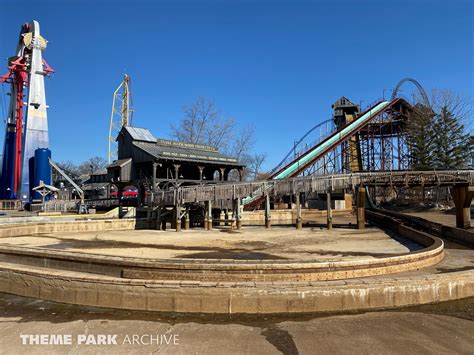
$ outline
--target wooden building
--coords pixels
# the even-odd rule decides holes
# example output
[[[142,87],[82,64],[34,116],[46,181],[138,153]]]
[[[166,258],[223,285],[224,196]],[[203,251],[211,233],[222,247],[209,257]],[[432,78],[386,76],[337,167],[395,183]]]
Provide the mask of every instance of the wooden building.
[[[241,179],[244,166],[234,158],[224,155],[214,148],[206,145],[192,144],[169,140],[155,138],[148,129],[127,126],[122,128],[117,138],[118,144],[118,159],[111,164],[107,168],[110,181],[118,186],[133,185],[140,189],[165,189],[172,186],[210,182],[228,181],[230,175]]]

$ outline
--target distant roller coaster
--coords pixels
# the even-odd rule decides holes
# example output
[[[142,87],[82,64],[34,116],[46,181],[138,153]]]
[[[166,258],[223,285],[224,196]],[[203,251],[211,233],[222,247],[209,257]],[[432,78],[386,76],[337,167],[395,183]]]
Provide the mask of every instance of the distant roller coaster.
[[[405,82],[410,82],[414,84],[417,88],[420,95],[423,101],[423,103],[426,107],[430,107],[430,102],[427,95],[425,90],[424,89],[418,81],[412,78],[407,77],[399,81],[396,86],[392,93],[392,100],[393,100],[398,97],[400,88]]]
[[[346,117],[347,109],[355,110],[355,115],[349,120],[336,124],[335,118],[323,121],[310,129],[299,139],[295,141],[294,145],[280,162],[271,170],[271,176],[277,178],[287,177],[281,171],[291,167],[291,176],[296,176],[302,174],[318,174],[355,172],[353,167],[358,167],[356,171],[387,171],[408,169],[410,165],[409,150],[405,140],[405,126],[412,108],[408,102],[399,97],[400,88],[406,82],[410,82],[416,86],[423,105],[430,108],[430,102],[425,90],[417,80],[410,78],[404,78],[398,82],[393,91],[391,103],[387,102],[384,109],[376,110],[377,114],[370,114],[366,123],[360,127],[351,120],[357,120],[371,111],[381,102],[373,106],[365,112],[359,113],[360,108],[343,97],[344,104],[338,108],[340,117]],[[344,130],[349,129],[349,125],[355,127],[347,136],[338,143],[328,145],[326,140]],[[319,151],[323,145],[327,145],[330,149],[317,154],[313,160],[306,157],[313,151]],[[345,142],[350,138],[352,142]]]

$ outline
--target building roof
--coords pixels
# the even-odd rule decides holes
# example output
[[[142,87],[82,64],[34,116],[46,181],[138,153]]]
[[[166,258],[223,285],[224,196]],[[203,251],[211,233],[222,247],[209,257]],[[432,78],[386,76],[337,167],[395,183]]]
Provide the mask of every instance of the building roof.
[[[157,139],[153,136],[149,130],[145,128],[141,128],[128,126],[122,127],[129,133],[133,140],[148,142],[156,142]]]
[[[47,190],[54,192],[59,191],[59,189],[53,186],[48,184],[44,184],[44,182],[42,181],[40,181],[40,184],[32,189],[32,190],[37,191],[44,189]]]
[[[128,163],[130,163],[132,159],[130,158],[124,158],[126,159],[121,159],[113,161],[110,165],[107,166],[107,168],[109,168],[122,167]]]
[[[91,176],[94,175],[102,175],[107,174],[107,170],[106,168],[102,168],[100,169],[99,169],[90,174]]]
[[[350,101],[350,100],[343,96],[342,96],[331,106],[332,108],[345,107],[349,107],[356,106],[355,104]]]
[[[208,163],[223,163],[227,165],[243,166],[238,163],[237,159],[229,157],[220,153],[214,148],[208,146],[191,144],[159,139],[155,143],[145,142],[133,142],[133,145],[142,150],[156,159],[180,160],[185,161]]]
[[[96,190],[103,189],[107,188],[110,183],[108,182],[103,182],[99,183],[85,183],[81,185],[81,189],[84,191]]]

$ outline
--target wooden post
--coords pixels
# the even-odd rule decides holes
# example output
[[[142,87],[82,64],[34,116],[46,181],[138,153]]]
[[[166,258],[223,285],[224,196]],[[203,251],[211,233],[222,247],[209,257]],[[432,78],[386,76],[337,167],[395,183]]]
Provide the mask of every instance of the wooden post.
[[[198,166],[199,172],[199,176],[200,176],[199,180],[202,181],[203,179],[203,172],[204,166]]]
[[[228,226],[229,224],[229,210],[226,208],[224,212],[225,226]]]
[[[146,217],[148,229],[149,227],[151,230],[152,219],[152,207],[153,206],[149,205],[147,207],[147,217]]]
[[[187,207],[185,211],[184,222],[184,228],[185,230],[189,230],[190,226],[189,211],[189,210]]]
[[[296,198],[296,209],[297,213],[296,220],[296,228],[298,229],[302,229],[302,217],[300,199],[300,193],[297,193],[295,194]]]
[[[456,210],[456,227],[465,229],[469,229],[471,227],[470,208],[472,199],[474,195],[474,187],[464,186],[454,186],[451,190],[452,195]]]
[[[152,169],[152,175],[153,173],[152,180],[152,184],[153,184],[152,188],[152,192],[154,192],[156,188],[156,176],[158,163],[157,162],[153,162]]]
[[[240,230],[242,226],[240,210],[240,200],[238,197],[235,202],[235,209],[236,227],[239,231]]]
[[[270,203],[270,198],[268,194],[266,194],[265,197],[265,227],[267,228],[271,228],[271,222]]]
[[[211,201],[208,201],[208,210],[207,215],[208,219],[207,224],[207,230],[212,230],[213,224],[212,208],[212,204]]]
[[[327,195],[327,200],[326,198],[327,207],[327,229],[330,230],[332,229],[332,213],[331,198],[331,194],[328,190]]]
[[[208,217],[209,209],[209,201],[205,201],[204,208],[204,221],[203,226],[204,230],[208,230],[208,223],[209,215]]]
[[[180,232],[181,230],[181,221],[180,217],[181,213],[181,206],[177,204],[175,208],[175,226],[176,232]]]
[[[122,218],[123,208],[122,203],[123,203],[122,199],[123,195],[122,186],[117,186],[118,190],[118,195],[117,193],[118,201],[118,217],[119,219]]]
[[[158,230],[162,230],[161,212],[161,208],[159,206],[156,210],[156,227],[154,227]]]
[[[219,220],[218,225],[221,226],[221,222],[222,224],[221,220],[225,219],[225,213],[223,209],[221,209],[220,212],[219,216]]]
[[[366,192],[366,188],[362,186],[360,186],[358,190],[357,201],[357,228],[360,229],[365,229],[365,208]]]
[[[173,164],[175,169],[175,180],[178,180],[179,178],[179,172],[180,164]]]

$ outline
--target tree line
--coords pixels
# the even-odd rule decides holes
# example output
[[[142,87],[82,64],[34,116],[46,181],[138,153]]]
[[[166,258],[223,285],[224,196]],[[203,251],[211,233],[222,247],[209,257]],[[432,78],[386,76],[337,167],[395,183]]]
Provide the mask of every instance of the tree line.
[[[449,90],[434,90],[431,96],[430,108],[420,104],[415,104],[412,117],[407,123],[407,140],[410,150],[412,170],[423,170],[434,169],[438,170],[467,168],[472,162],[474,151],[474,138],[472,134],[473,114],[473,107],[472,100],[461,96]]]
[[[58,163],[59,167],[65,171],[68,175],[74,178],[78,177],[82,175],[89,175],[93,173],[97,173],[102,170],[105,169],[108,164],[107,160],[105,158],[98,156],[90,158],[79,164],[75,164],[74,162],[68,160],[60,163]]]

